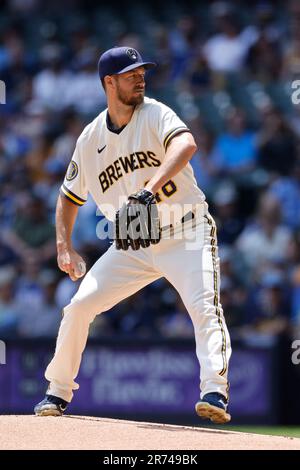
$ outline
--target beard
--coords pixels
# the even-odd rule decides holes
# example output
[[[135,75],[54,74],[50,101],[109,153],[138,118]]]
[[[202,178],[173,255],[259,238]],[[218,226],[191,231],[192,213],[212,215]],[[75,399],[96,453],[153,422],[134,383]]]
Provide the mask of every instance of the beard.
[[[117,96],[119,100],[123,104],[129,106],[135,106],[140,104],[143,103],[144,99],[144,91],[142,92],[137,96],[132,96],[125,92],[120,88],[119,84],[117,84]]]

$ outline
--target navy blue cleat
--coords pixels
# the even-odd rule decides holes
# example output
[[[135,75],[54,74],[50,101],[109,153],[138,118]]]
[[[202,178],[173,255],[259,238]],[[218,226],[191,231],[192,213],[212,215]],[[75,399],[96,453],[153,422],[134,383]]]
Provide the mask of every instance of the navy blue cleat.
[[[196,403],[195,408],[196,412],[201,418],[206,419],[210,419],[213,423],[218,424],[223,424],[228,422],[231,420],[231,416],[226,412],[227,408],[227,400],[222,394],[215,392],[211,393],[207,393],[201,400]]]
[[[68,403],[64,400],[58,397],[51,395],[46,395],[44,399],[39,403],[35,406],[34,411],[37,416],[62,416],[67,407]]]

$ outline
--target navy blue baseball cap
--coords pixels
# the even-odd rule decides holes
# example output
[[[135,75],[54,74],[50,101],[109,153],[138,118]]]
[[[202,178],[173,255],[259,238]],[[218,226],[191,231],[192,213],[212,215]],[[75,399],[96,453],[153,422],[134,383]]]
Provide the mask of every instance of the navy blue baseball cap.
[[[124,73],[141,66],[145,66],[145,69],[150,69],[156,66],[156,64],[152,62],[144,62],[139,52],[131,47],[115,47],[108,50],[101,55],[98,64],[98,69],[100,78],[103,79],[107,75],[112,75]]]

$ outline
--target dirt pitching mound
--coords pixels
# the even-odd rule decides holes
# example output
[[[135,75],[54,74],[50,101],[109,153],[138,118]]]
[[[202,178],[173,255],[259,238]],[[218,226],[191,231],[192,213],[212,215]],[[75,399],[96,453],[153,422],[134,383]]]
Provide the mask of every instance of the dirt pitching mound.
[[[0,419],[0,449],[13,450],[30,449],[37,450],[41,449],[64,450],[76,449],[83,450],[89,449],[100,450],[200,450],[220,449],[225,450],[254,449],[259,450],[300,449],[300,439],[285,437],[252,434],[203,428],[118,420],[103,418],[74,416],[54,417],[47,417],[3,415]]]

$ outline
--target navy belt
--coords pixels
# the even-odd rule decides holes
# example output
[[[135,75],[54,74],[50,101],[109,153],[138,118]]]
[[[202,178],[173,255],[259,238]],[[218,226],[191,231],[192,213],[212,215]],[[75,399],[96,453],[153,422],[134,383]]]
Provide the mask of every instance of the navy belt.
[[[189,221],[194,219],[195,217],[195,215],[193,211],[190,211],[182,217],[180,221],[180,224],[183,224]],[[174,228],[173,224],[169,224],[171,225],[168,225],[161,227],[162,232],[163,231]]]

